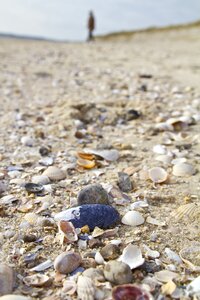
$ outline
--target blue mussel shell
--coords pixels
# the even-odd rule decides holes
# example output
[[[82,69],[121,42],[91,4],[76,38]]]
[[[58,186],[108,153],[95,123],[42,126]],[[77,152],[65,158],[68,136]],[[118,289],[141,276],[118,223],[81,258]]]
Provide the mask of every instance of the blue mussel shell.
[[[111,206],[107,205],[99,204],[85,204],[87,205],[83,205],[76,207],[67,209],[67,210],[59,213],[54,216],[54,217],[56,221],[63,220],[71,221],[75,228],[80,228],[86,225],[88,225],[91,230],[93,230],[97,225],[99,228],[106,229],[111,227],[120,222],[120,218],[119,214],[116,209]]]

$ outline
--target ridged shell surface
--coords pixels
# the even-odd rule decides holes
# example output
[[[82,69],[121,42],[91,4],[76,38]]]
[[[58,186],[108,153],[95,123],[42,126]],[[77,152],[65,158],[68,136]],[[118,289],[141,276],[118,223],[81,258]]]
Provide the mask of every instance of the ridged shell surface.
[[[65,211],[59,213],[54,216],[54,217],[56,221],[65,220],[72,222],[75,228],[80,228],[86,225],[92,230],[97,226],[97,227],[105,229],[110,227],[113,226],[120,221],[119,213],[118,213],[116,209],[108,205],[94,204],[85,204],[87,205],[82,205],[77,207],[71,208]]]
[[[132,226],[136,226],[140,225],[144,223],[144,219],[142,215],[139,212],[135,211],[128,211],[123,217],[121,221],[123,224]]]
[[[180,177],[184,177],[193,176],[191,175],[195,174],[195,169],[192,165],[184,163],[180,163],[173,166],[173,175]]]
[[[185,218],[186,222],[189,218],[190,220],[196,218],[199,214],[200,216],[200,206],[194,203],[189,203],[181,206],[176,210],[172,212],[171,216],[178,221]]]
[[[85,300],[93,300],[94,298],[95,292],[95,288],[92,279],[91,279],[88,277],[80,275],[78,278],[77,287],[77,289],[78,299]]]

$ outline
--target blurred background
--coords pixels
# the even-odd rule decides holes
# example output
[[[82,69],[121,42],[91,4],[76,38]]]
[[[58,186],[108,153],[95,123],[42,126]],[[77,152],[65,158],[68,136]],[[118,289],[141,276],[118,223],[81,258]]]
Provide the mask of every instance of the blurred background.
[[[200,19],[200,0],[109,0],[104,1],[100,0],[11,0],[0,0],[0,33],[6,33],[20,35],[40,37],[59,40],[80,41],[85,40],[87,33],[86,23],[87,24],[88,10],[93,10],[96,20],[96,28],[95,35],[97,35],[126,30],[130,30],[141,29],[153,26],[162,26],[192,22]]]

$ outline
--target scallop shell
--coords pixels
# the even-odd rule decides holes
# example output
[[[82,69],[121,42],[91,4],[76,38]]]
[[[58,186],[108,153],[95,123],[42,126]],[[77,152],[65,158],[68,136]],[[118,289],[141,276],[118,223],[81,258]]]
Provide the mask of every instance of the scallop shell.
[[[62,180],[66,178],[66,175],[64,171],[54,166],[51,166],[49,167],[44,171],[42,175],[43,175],[47,176],[50,180],[55,181],[57,181]]]
[[[195,244],[189,247],[185,248],[184,248],[181,250],[179,254],[181,258],[188,266],[191,270],[196,272],[200,272],[200,244]]]
[[[184,163],[180,163],[173,166],[173,172],[172,170],[173,175],[180,177],[186,177],[191,176],[195,174],[195,169],[192,165]]]
[[[167,173],[163,168],[159,167],[154,167],[150,169],[148,173],[149,174],[149,178],[155,183],[162,183],[166,181],[168,177],[168,174]]]
[[[144,259],[142,256],[142,253],[139,247],[135,245],[130,244],[125,248],[124,249],[122,254],[118,260],[123,262],[127,264],[132,269],[134,269],[143,264],[145,260]]]
[[[200,215],[200,206],[194,203],[189,203],[181,206],[171,214],[172,218],[173,218],[178,221],[182,219],[183,218],[185,218],[185,220],[191,219],[191,220]]]
[[[121,221],[123,224],[133,226],[137,226],[143,224],[144,222],[145,221],[143,217],[139,212],[135,211],[128,211],[123,217]]]
[[[82,300],[93,300],[94,298],[95,292],[95,288],[92,279],[91,279],[88,277],[80,275],[78,278],[77,285],[77,290],[78,298]]]

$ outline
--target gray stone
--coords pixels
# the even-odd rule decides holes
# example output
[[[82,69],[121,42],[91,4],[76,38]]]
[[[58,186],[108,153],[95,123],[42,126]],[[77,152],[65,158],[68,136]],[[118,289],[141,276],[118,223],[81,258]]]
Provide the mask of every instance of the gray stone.
[[[115,284],[121,285],[122,284],[131,283],[133,279],[133,276],[130,267],[126,264],[122,262],[116,261],[111,261],[107,263],[104,269],[104,275],[107,280],[112,283]]]
[[[109,198],[108,194],[104,188],[99,184],[91,184],[93,185],[89,185],[82,189],[78,196],[78,205],[91,204],[109,204]]]
[[[125,192],[129,192],[133,189],[133,185],[130,179],[129,175],[123,172],[119,172],[118,175],[118,184],[121,191]]]

